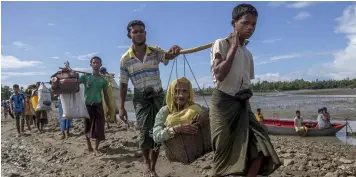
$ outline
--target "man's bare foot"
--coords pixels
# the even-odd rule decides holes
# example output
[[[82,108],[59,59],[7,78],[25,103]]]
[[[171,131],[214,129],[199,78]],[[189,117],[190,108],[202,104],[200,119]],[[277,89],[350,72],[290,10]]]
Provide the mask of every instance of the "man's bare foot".
[[[157,173],[154,171],[151,172],[151,177],[159,177]]]
[[[88,151],[91,152],[93,152],[94,151],[92,147],[88,147]]]
[[[151,174],[151,170],[147,169],[149,170],[147,170],[143,173],[143,177],[151,177],[152,175]]]
[[[94,155],[98,157],[101,156],[103,156],[103,152],[102,154],[99,150],[95,150]]]

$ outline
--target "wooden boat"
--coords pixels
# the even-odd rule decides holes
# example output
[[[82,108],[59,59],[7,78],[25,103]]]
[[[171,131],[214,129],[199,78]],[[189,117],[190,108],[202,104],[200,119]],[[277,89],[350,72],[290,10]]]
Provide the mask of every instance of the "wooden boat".
[[[283,135],[298,136],[295,129],[293,120],[289,120],[269,119],[265,119],[264,125],[265,125],[267,129],[269,134],[274,135]],[[330,128],[324,129],[318,129],[317,126],[317,122],[309,121],[311,122],[304,121],[303,123],[308,129],[306,136],[333,136],[344,127],[346,126],[346,123],[333,123]]]

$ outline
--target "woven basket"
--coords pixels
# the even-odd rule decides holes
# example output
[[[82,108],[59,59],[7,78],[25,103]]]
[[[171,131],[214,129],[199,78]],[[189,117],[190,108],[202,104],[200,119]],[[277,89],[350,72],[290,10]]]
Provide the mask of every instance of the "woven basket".
[[[169,161],[174,162],[180,162],[184,164],[189,164],[193,162],[207,153],[211,152],[212,148],[211,147],[211,138],[210,131],[209,114],[207,110],[202,116],[199,125],[199,129],[198,133],[193,135],[187,134],[178,134],[173,138],[163,143],[164,150],[167,157]]]

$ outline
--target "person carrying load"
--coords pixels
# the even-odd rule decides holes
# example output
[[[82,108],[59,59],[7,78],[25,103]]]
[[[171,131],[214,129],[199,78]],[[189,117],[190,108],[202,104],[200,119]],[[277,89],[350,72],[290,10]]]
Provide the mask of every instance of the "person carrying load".
[[[26,95],[25,99],[24,110],[24,114],[26,123],[28,127],[29,131],[31,131],[31,126],[33,123],[33,118],[35,115],[35,110],[33,108],[32,104],[31,97],[30,95]]]
[[[251,37],[256,27],[258,14],[256,8],[249,4],[240,4],[233,9],[231,22],[234,32],[224,39],[219,39],[214,42],[211,52],[211,69],[215,86],[210,102],[209,111],[211,134],[212,145],[214,153],[214,160],[213,175],[216,177],[232,175],[239,176],[255,177],[258,175],[262,175],[266,176],[274,172],[281,164],[280,160],[277,155],[274,149],[267,132],[256,119],[254,114],[251,109],[249,101],[253,94],[251,90],[251,79],[254,79],[254,67],[252,53],[245,47],[248,43],[247,39]]]
[[[159,153],[159,149],[151,137],[152,129],[154,125],[154,121],[157,113],[163,104],[164,98],[164,94],[161,81],[159,67],[160,63],[168,64],[168,62],[178,56],[180,51],[180,47],[176,45],[173,46],[168,53],[153,50],[157,47],[148,46],[146,43],[146,36],[145,25],[142,21],[134,20],[129,23],[127,27],[128,36],[132,41],[133,45],[131,45],[127,52],[122,57],[120,63],[120,102],[121,100],[120,119],[127,124],[128,119],[125,107],[125,103],[128,85],[128,81],[131,80],[134,87],[133,105],[134,104],[138,128],[140,132],[140,139],[139,146],[142,151],[145,161],[146,167],[146,171],[144,172],[144,176],[157,176],[155,168]]]
[[[36,88],[32,91],[31,97],[32,105],[34,109],[35,111],[36,109],[35,115],[36,113],[36,120],[37,126],[39,133],[44,133],[43,126],[44,128],[44,125],[48,124],[48,120],[47,111],[43,110],[36,110],[38,103],[39,99],[38,90],[41,84],[41,82],[37,82],[36,84]]]
[[[90,60],[90,65],[92,68],[92,73],[82,75],[79,80],[81,84],[84,84],[85,90],[85,102],[87,110],[89,114],[89,119],[85,119],[85,133],[88,149],[91,153],[93,150],[91,143],[90,138],[95,139],[95,147],[94,151],[96,156],[100,156],[103,154],[99,150],[99,145],[101,141],[105,140],[105,132],[104,130],[105,126],[105,122],[103,106],[102,101],[105,101],[106,105],[110,105],[109,102],[109,98],[107,90],[108,86],[108,82],[104,77],[100,75],[100,68],[102,65],[102,59],[97,56],[93,56]],[[102,97],[102,90],[103,92],[104,100]]]

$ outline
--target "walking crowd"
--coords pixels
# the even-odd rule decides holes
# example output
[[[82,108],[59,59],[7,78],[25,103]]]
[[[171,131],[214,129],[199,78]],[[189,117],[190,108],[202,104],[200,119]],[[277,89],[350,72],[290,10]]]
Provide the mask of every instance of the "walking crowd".
[[[211,147],[214,154],[214,167],[213,172],[215,177],[224,176],[242,176],[255,177],[259,175],[268,175],[274,172],[281,164],[268,135],[266,131],[258,121],[250,106],[249,100],[253,95],[251,88],[251,79],[255,78],[253,55],[246,47],[249,39],[254,33],[257,22],[258,12],[251,4],[240,4],[233,9],[231,24],[234,30],[227,38],[217,39],[214,43],[211,50],[211,71],[215,87],[209,107],[209,112]],[[194,102],[194,93],[191,82],[185,77],[174,80],[170,85],[166,93],[163,91],[159,67],[160,62],[166,65],[180,54],[181,48],[177,45],[173,45],[168,52],[163,52],[159,47],[147,45],[145,25],[142,21],[134,20],[127,25],[127,36],[132,40],[132,44],[121,58],[119,79],[120,85],[120,100],[119,117],[125,123],[129,123],[125,103],[129,81],[133,83],[134,91],[133,100],[139,133],[139,147],[142,151],[146,169],[143,173],[145,177],[157,177],[156,166],[160,148],[164,142],[174,138],[178,135],[196,135],[200,130],[200,124],[204,118],[204,109]],[[112,114],[108,111],[113,110],[110,100],[112,96],[108,93],[109,83],[103,73],[103,60],[98,56],[93,56],[89,62],[93,72],[81,75],[78,82],[84,85],[84,93],[85,103],[89,118],[84,119],[85,129],[85,134],[88,150],[98,156],[102,155],[99,150],[100,142],[105,141],[105,129],[106,116]],[[20,137],[24,131],[24,121],[31,132],[32,121],[36,125],[40,133],[44,133],[44,126],[48,123],[47,110],[37,110],[39,104],[39,87],[44,84],[38,81],[30,96],[19,92],[19,86],[15,84],[13,88],[14,92],[10,98],[10,102],[3,103],[6,116],[9,111],[15,116],[17,130]],[[58,109],[60,120],[60,130],[63,138],[70,135],[71,120],[65,119],[63,113],[63,102],[60,98]],[[91,139],[96,141],[93,149]],[[109,108],[104,110],[103,103]]]

